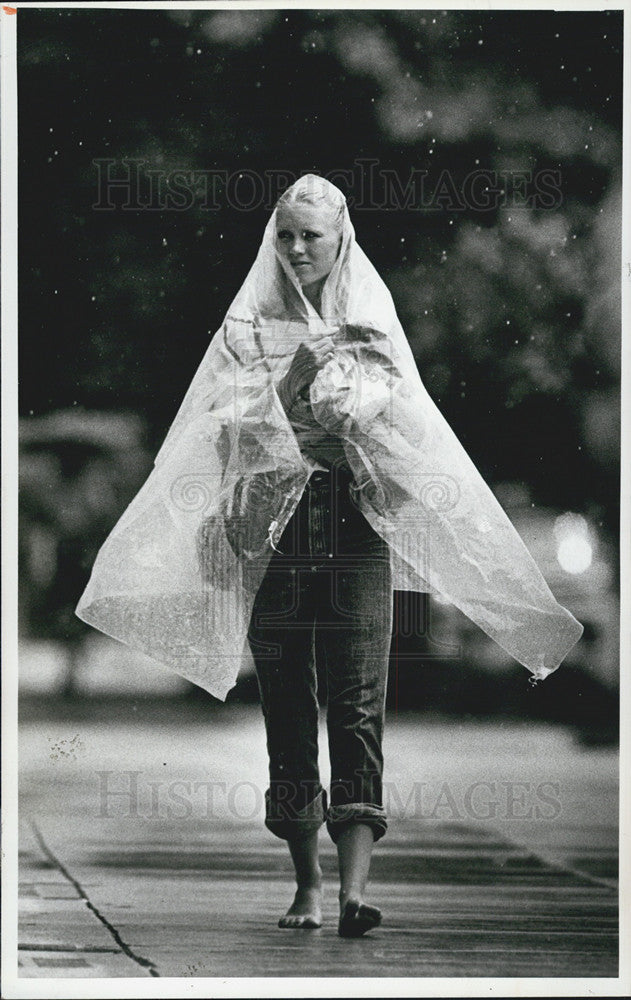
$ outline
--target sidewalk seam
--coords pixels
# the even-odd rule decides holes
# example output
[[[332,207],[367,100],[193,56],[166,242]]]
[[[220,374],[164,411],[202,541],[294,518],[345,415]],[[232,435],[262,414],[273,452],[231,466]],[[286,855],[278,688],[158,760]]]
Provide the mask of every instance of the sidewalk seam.
[[[80,883],[76,880],[48,846],[35,821],[31,818],[29,822],[41,849],[51,862],[56,866],[59,871],[73,886],[79,895],[85,902],[88,907],[109,932],[121,950],[131,959],[142,967],[147,969],[150,976],[161,977],[153,962],[138,955],[125,943],[116,929],[90,900]]]
[[[548,867],[556,871],[572,875],[600,888],[609,889],[614,895],[619,893],[619,880],[614,878],[608,878],[597,876],[583,870],[579,867],[569,865],[564,862],[553,859],[554,851],[538,850],[519,843],[506,837],[508,843],[525,853],[529,853]]]

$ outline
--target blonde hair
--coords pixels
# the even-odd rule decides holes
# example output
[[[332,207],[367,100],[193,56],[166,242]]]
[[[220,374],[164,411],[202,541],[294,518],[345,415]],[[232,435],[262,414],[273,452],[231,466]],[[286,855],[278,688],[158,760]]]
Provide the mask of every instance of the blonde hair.
[[[287,207],[298,204],[307,204],[317,208],[326,208],[332,213],[335,226],[341,230],[346,201],[341,191],[334,185],[321,176],[313,174],[306,174],[301,177],[285,191],[279,199],[276,208]]]

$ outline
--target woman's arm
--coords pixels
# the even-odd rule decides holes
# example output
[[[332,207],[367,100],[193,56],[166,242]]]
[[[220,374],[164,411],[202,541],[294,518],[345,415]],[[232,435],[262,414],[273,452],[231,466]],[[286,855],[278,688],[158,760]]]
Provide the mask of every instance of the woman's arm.
[[[315,418],[328,432],[344,437],[350,437],[358,430],[364,431],[378,416],[388,421],[393,416],[392,408],[396,400],[398,407],[408,394],[407,388],[398,368],[387,350],[387,344],[354,341],[342,347],[319,371],[310,388],[310,399]]]

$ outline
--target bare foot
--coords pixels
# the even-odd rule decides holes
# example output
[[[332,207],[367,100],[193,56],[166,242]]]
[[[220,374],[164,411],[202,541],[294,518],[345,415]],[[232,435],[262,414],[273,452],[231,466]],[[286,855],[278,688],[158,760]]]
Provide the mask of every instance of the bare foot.
[[[279,927],[286,928],[315,929],[321,927],[322,922],[321,899],[321,888],[303,888],[299,887],[296,892],[294,901],[288,911],[278,922]]]
[[[350,938],[359,937],[380,924],[382,919],[381,912],[378,908],[362,903],[358,900],[349,899],[341,905],[338,932],[339,936]]]

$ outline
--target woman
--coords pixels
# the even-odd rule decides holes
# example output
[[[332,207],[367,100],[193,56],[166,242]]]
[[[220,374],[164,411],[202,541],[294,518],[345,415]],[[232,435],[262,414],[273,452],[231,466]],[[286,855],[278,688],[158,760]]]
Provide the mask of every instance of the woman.
[[[581,635],[582,627],[554,598],[512,525],[424,389],[388,291],[357,244],[342,192],[321,178],[308,174],[284,193],[268,223],[256,261],[209,348],[157,458],[154,472],[103,546],[77,612],[85,621],[157,658],[222,699],[234,683],[242,657],[256,666],[266,727],[271,782],[266,795],[266,826],[288,842],[296,873],[297,894],[280,926],[308,928],[321,925],[317,832],[323,821],[337,845],[340,869],[340,935],[357,937],[379,923],[380,911],[362,902],[373,845],[387,828],[381,795],[383,714],[393,588],[442,593],[540,680],[554,670]],[[318,779],[315,659],[324,663],[328,689],[328,727],[331,773],[330,804]]]
[[[256,598],[248,636],[256,666],[267,733],[270,768],[266,824],[273,833],[287,840],[296,871],[297,889],[294,901],[279,926],[310,928],[321,926],[320,871],[317,842],[319,826],[325,821],[338,850],[340,874],[340,935],[356,937],[380,922],[380,911],[362,903],[373,843],[386,832],[381,784],[383,762],[381,744],[392,617],[392,586],[387,544],[372,528],[351,499],[352,477],[341,439],[316,422],[309,400],[309,391],[319,371],[333,358],[339,329],[334,325],[301,341],[286,375],[278,384],[278,394],[306,460],[316,468],[291,519],[280,538]],[[282,197],[276,211],[276,237],[280,260],[308,303],[321,317],[323,288],[338,258],[342,241],[345,201],[336,190],[309,177]],[[328,696],[327,716],[331,767],[331,798],[328,810],[318,771],[318,706],[315,659],[325,664]]]

